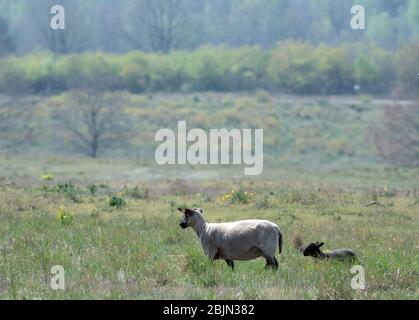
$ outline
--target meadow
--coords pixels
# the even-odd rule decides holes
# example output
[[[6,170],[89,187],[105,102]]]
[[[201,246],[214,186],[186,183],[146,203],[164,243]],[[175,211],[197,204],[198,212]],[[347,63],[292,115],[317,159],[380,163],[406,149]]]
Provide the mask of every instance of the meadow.
[[[0,298],[5,299],[277,299],[418,299],[418,195],[346,191],[331,188],[319,189],[271,183],[259,184],[239,182],[233,183],[208,182],[204,185],[177,180],[171,183],[169,192],[156,193],[145,186],[115,190],[103,185],[80,188],[70,184],[48,185],[31,189],[2,187],[0,194],[0,238],[1,248],[0,271]],[[223,261],[212,263],[206,258],[194,232],[189,229],[185,231],[179,227],[180,216],[177,206],[202,206],[206,218],[211,222],[230,221],[245,218],[260,218],[272,220],[279,225],[285,237],[284,251],[279,257],[279,271],[264,271],[264,259],[236,263],[236,271],[231,271]],[[350,284],[352,276],[349,264],[329,261],[316,263],[293,248],[294,236],[300,236],[306,241],[325,241],[325,248],[350,247],[358,254],[360,264],[366,269],[366,290],[352,290]],[[62,265],[65,271],[65,290],[50,289],[51,269],[53,265]],[[374,199],[380,204],[366,207]]]
[[[138,134],[132,138],[132,145],[94,159],[59,148],[67,147],[65,138],[60,145],[53,138],[57,133],[47,126],[50,104],[62,102],[63,96],[41,99],[38,108],[40,134],[32,148],[0,154],[0,299],[418,299],[419,196],[417,192],[418,169],[393,166],[376,159],[366,136],[369,127],[377,121],[379,108],[384,102],[365,97],[331,98],[296,98],[272,96],[263,91],[253,95],[218,94],[164,95],[130,95],[128,101]],[[153,164],[153,135],[158,128],[176,126],[175,119],[185,119],[195,127],[265,127],[265,171],[260,177],[244,179],[241,167],[160,167]],[[231,221],[248,218],[268,219],[278,224],[284,234],[285,246],[282,254],[277,256],[280,265],[278,271],[264,271],[264,259],[237,263],[234,272],[222,261],[210,262],[206,257],[193,231],[179,228],[180,216],[177,207],[202,207],[204,215],[209,222]],[[357,263],[365,268],[366,290],[352,290],[350,264],[328,261],[316,263],[293,248],[293,239],[300,235],[305,242],[324,241],[326,250],[342,247],[352,248],[358,255]],[[59,264],[65,269],[65,290],[51,290],[51,268]]]

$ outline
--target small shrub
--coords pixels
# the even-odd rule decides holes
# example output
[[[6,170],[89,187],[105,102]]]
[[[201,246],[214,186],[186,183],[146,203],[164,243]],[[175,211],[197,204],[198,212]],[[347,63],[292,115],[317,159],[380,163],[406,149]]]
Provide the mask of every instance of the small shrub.
[[[74,202],[80,202],[79,193],[80,195],[80,190],[79,190],[70,183],[65,183],[63,184],[58,184],[56,187],[56,191],[64,194],[70,199]]]
[[[385,185],[383,191],[383,196],[389,198],[396,196],[396,194],[392,189],[391,191],[387,185]]]
[[[121,195],[113,195],[108,199],[108,203],[110,207],[121,208],[126,205],[126,203],[124,199]]]
[[[58,221],[63,225],[71,225],[73,224],[74,214],[71,212],[66,211],[63,207],[61,207],[58,212],[56,216]]]
[[[87,187],[89,191],[92,196],[95,196],[98,190],[98,187],[96,185],[92,184],[93,185],[90,185]]]
[[[41,174],[40,179],[46,181],[50,181],[54,179],[54,177],[51,173],[47,173],[42,175]]]
[[[237,191],[232,190],[231,192],[224,195],[221,199],[224,202],[229,201],[227,202],[233,203],[246,204],[250,204],[254,196],[254,193],[249,193],[249,192],[242,189],[241,189]]]

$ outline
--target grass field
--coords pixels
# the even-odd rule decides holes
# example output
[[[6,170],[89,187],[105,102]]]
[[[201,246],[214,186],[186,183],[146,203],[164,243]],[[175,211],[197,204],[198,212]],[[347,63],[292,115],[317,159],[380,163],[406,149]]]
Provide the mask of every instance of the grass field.
[[[172,181],[170,192],[150,192],[145,186],[116,190],[103,185],[79,188],[71,185],[57,185],[52,182],[33,188],[2,187],[0,191],[0,297],[4,299],[91,299],[154,299],[159,298],[190,299],[407,299],[418,299],[418,213],[419,196],[415,195],[394,194],[384,190],[376,192],[362,192],[296,187],[274,183],[256,184],[247,182],[225,183],[208,181],[200,187],[184,181]],[[279,257],[280,266],[278,271],[264,271],[264,259],[237,263],[233,273],[222,260],[211,264],[205,256],[193,231],[189,229],[185,231],[178,226],[180,218],[176,208],[185,205],[202,207],[206,218],[212,222],[252,218],[268,219],[278,224],[285,236],[285,250]],[[325,241],[325,248],[350,247],[356,252],[366,273],[366,290],[358,291],[351,289],[350,265],[334,262],[315,263],[292,247],[292,238],[300,234],[307,241]],[[50,289],[51,268],[55,264],[65,268],[65,291]],[[234,203],[221,197],[231,191],[249,193]],[[72,218],[56,218],[61,206]],[[375,206],[365,207],[373,199],[381,203]],[[193,190],[207,190],[202,194]]]
[[[254,95],[215,94],[139,96],[129,95],[128,101],[136,132],[129,146],[108,153],[96,160],[73,152],[65,137],[58,141],[49,117],[51,105],[64,102],[62,96],[41,99],[34,125],[37,140],[0,155],[0,299],[325,299],[419,299],[419,197],[418,193],[419,169],[393,166],[378,160],[367,137],[368,128],[379,121],[379,107],[389,101],[373,100],[367,97],[331,98],[282,97],[260,92]],[[229,166],[161,167],[154,164],[154,133],[162,127],[174,128],[179,119],[187,119],[189,128],[264,128],[265,162],[263,175],[254,178],[244,177],[242,168]],[[212,264],[206,257],[193,230],[180,228],[179,206],[201,207],[208,221],[217,222],[251,218],[269,219],[279,225],[285,237],[285,249],[278,257],[280,268],[276,271],[264,271],[264,259],[237,263],[233,273],[222,260]],[[356,263],[365,267],[366,289],[359,291],[351,289],[351,265],[327,261],[316,263],[293,248],[293,238],[300,235],[305,242],[324,241],[326,250],[344,247],[352,248],[360,258]],[[51,267],[62,265],[65,271],[65,290],[51,290]],[[376,205],[366,206],[376,200]]]

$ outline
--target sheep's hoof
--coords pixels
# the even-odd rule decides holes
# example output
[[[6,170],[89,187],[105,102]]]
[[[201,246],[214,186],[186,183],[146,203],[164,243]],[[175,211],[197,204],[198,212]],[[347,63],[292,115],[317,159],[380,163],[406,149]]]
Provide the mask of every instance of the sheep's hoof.
[[[225,260],[228,266],[232,268],[233,271],[234,269],[234,261],[232,260],[227,260],[229,259]]]
[[[271,269],[276,270],[278,269],[279,264],[276,258],[274,257],[267,257],[266,260],[265,270]]]

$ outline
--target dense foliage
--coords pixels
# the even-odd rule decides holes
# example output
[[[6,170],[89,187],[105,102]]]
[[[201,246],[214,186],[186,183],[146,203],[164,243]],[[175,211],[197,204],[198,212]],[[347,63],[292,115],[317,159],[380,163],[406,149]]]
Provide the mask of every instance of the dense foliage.
[[[389,95],[394,90],[400,94],[411,93],[418,89],[419,83],[416,73],[416,57],[419,52],[418,46],[414,44],[403,47],[395,54],[375,46],[356,44],[335,47],[323,45],[315,47],[305,42],[285,42],[268,51],[255,46],[238,48],[218,47],[203,47],[194,51],[174,51],[170,54],[152,53],[137,51],[121,55],[115,55],[101,52],[64,55],[55,55],[51,53],[39,53],[27,55],[22,57],[10,56],[0,60],[0,92],[9,93],[47,94],[74,89],[125,90],[135,93],[160,91],[173,92],[214,91],[235,91],[265,89],[281,92],[303,94],[349,94],[355,92],[354,87],[359,84],[359,93],[380,94]]]
[[[419,6],[417,0],[269,0],[97,0],[93,1],[77,0],[0,0],[0,25],[0,54],[11,51],[21,54],[46,49],[58,53],[75,53],[101,50],[107,52],[125,53],[133,50],[169,52],[178,49],[194,49],[205,44],[217,45],[224,44],[234,47],[259,45],[265,48],[274,47],[277,42],[291,39],[309,42],[313,44],[327,43],[332,45],[355,41],[369,42],[384,48],[392,50],[401,46],[404,42],[417,39],[419,30]],[[51,5],[62,4],[66,11],[66,32],[51,32],[49,25]],[[366,30],[351,30],[350,21],[352,17],[351,7],[356,4],[365,6]],[[4,41],[5,37],[13,41],[14,46],[8,41]]]

